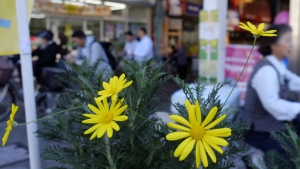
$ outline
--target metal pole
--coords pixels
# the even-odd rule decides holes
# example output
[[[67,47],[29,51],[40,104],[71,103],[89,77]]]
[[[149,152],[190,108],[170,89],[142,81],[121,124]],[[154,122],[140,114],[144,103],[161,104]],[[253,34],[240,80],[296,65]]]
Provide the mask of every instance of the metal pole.
[[[18,23],[19,44],[21,61],[22,81],[24,92],[24,100],[25,108],[26,122],[32,121],[36,120],[36,108],[34,92],[33,77],[32,63],[31,50],[31,45],[29,35],[29,27],[27,13],[27,0],[15,0],[16,4],[17,19]],[[39,143],[38,139],[34,133],[37,131],[37,123],[31,123],[27,125],[27,134],[29,154],[30,166],[31,169],[41,169],[40,162]]]
[[[162,35],[161,37],[162,32],[163,20],[165,15],[165,11],[163,5],[163,1],[161,0],[157,0],[159,1],[156,1],[155,11],[156,11],[155,15],[156,37],[156,41],[155,54],[155,58],[157,62],[160,62],[162,58],[161,57],[160,53],[161,39]]]

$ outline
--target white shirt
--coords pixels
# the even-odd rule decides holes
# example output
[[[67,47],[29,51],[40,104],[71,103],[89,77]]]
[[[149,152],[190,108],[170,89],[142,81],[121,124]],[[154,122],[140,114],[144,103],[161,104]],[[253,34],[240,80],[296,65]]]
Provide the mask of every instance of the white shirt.
[[[128,42],[126,42],[124,47],[124,51],[126,51],[127,55],[126,53],[126,58],[133,58],[132,54],[133,54],[135,48],[138,42],[137,40],[133,40],[130,42],[126,41]]]
[[[146,35],[137,43],[137,44],[134,51],[134,58],[136,61],[149,60],[153,58],[153,43],[150,37]]]
[[[266,57],[271,63],[278,71],[280,75],[280,79],[279,79],[276,71],[272,66],[267,65],[260,68],[256,73],[253,78],[251,82],[252,87],[255,89],[261,102],[263,106],[272,116],[278,120],[283,121],[289,121],[294,119],[300,112],[300,103],[296,102],[291,102],[280,98],[279,95],[280,88],[279,81],[282,85],[284,83],[284,79],[287,79],[289,82],[288,86],[290,90],[295,91],[300,91],[300,77],[299,77],[287,69],[285,65],[274,56],[272,55]]]

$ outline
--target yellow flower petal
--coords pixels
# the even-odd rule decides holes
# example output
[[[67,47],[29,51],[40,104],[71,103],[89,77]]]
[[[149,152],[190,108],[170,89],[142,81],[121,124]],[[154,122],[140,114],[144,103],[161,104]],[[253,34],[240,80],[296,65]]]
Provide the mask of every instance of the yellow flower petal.
[[[102,84],[104,89],[107,90],[111,90],[111,86],[106,82],[103,82]]]
[[[187,126],[190,127],[192,127],[190,123],[184,118],[178,115],[170,115],[169,118],[177,122]]]
[[[226,146],[228,145],[228,143],[225,139],[212,136],[206,134],[204,137],[207,141],[208,142],[210,142],[217,145]]]
[[[208,141],[205,137],[201,140],[204,142],[205,142],[218,152],[221,154],[223,154],[223,152],[222,148],[221,148],[217,145]]]
[[[251,32],[252,30],[247,26],[238,26],[242,29],[244,29]]]
[[[239,22],[240,26],[249,27],[247,25],[241,22],[240,23]]]
[[[109,111],[112,113],[115,113],[113,112],[112,111],[116,105],[117,101],[118,100],[112,100]]]
[[[218,129],[215,129],[206,131],[205,134],[209,134],[208,135],[217,137],[226,135],[230,136],[231,134],[231,129],[229,128],[222,128]]]
[[[210,129],[214,127],[220,123],[220,122],[226,118],[226,115],[223,115],[217,119],[213,122],[206,126],[205,127],[206,130]]]
[[[106,98],[104,99],[103,100],[103,104],[105,111],[105,113],[108,113],[109,112],[109,108],[108,103]]]
[[[102,99],[101,100],[99,96],[98,98],[94,98],[95,101],[102,115],[103,114],[105,113],[105,109],[102,103],[102,101],[105,97]]]
[[[94,139],[97,135],[99,131],[104,125],[103,125],[97,129],[92,135],[90,138],[90,140]]]
[[[84,134],[89,134],[93,132],[102,126],[104,124],[98,123],[100,124],[97,124],[85,131]]]
[[[111,125],[114,130],[119,131],[120,129],[119,125],[115,122],[113,121],[111,121]]]
[[[169,134],[166,136],[166,137],[167,140],[172,141],[173,141],[185,138],[191,135],[190,134],[189,132],[174,132]]]
[[[94,106],[90,104],[88,104],[88,108],[93,112],[96,114],[101,115],[102,114],[100,110]]]
[[[264,34],[272,34],[278,31],[276,30],[267,30],[269,31],[265,31]]]
[[[265,26],[265,24],[264,23],[260,23],[257,30],[259,31],[263,31]]]
[[[262,36],[266,36],[270,37],[277,36],[276,34],[267,34],[264,33],[260,35]]]
[[[207,153],[210,157],[213,162],[216,163],[216,156],[211,147],[204,141],[202,141],[204,147]]]
[[[196,166],[198,169],[201,161],[200,148],[200,141],[198,140],[196,144],[196,149],[195,153],[196,161]]]
[[[91,114],[83,114],[83,116],[93,119],[91,118],[99,118],[100,116],[99,115]]]
[[[98,94],[99,95],[101,96],[97,98],[100,100],[101,101],[105,98],[112,96],[112,93],[108,93],[107,91],[99,91]]]
[[[248,25],[251,30],[256,32],[258,30],[256,28],[252,23],[248,22],[247,23]]]
[[[18,106],[17,106],[14,104],[12,104],[11,109],[11,113],[13,116],[14,118],[14,116],[18,110]]]
[[[113,94],[111,98],[113,99],[111,100],[117,100],[117,94]]]
[[[99,127],[99,130],[97,134],[97,138],[101,138],[107,130],[108,126],[108,124],[104,124],[100,129]]]
[[[179,157],[182,153],[185,148],[193,139],[192,137],[190,137],[186,138],[183,142],[182,141],[180,145],[179,143],[179,145],[174,152],[174,156],[177,157]]]
[[[101,121],[101,119],[99,118],[96,119],[96,118],[92,119],[83,120],[82,123],[89,124],[100,123]]]
[[[134,81],[130,81],[128,82],[123,85],[123,89],[129,87],[132,83]]]
[[[201,124],[201,111],[200,106],[198,100],[196,100],[195,108],[196,112],[196,114],[197,124]]]
[[[111,138],[113,134],[113,130],[111,125],[109,122],[107,125],[107,134],[108,138]]]
[[[215,116],[218,110],[218,109],[216,106],[212,108],[205,119],[201,125],[203,127],[205,127]]]
[[[169,122],[167,123],[168,127],[179,130],[184,131],[185,131],[189,132],[190,130],[191,129],[178,125],[171,122]]]
[[[119,77],[119,81],[120,83],[123,82],[125,78],[125,74],[124,73]]]
[[[113,117],[116,117],[123,113],[127,108],[129,106],[126,105],[122,107],[115,112],[113,113]]]
[[[178,159],[181,161],[185,159],[191,152],[192,151],[195,144],[196,140],[194,140],[194,139],[190,141],[185,148],[181,154],[180,158]]]
[[[113,120],[116,121],[126,121],[128,118],[128,116],[122,115],[123,116],[114,117]]]
[[[124,97],[123,99],[121,99],[118,103],[113,109],[111,112],[114,113],[115,112],[120,108],[124,101]]]
[[[200,149],[200,153],[202,161],[204,167],[208,167],[208,161],[205,149],[203,145],[201,140],[199,140],[200,145],[199,143]]]
[[[5,146],[7,142],[8,138],[10,134],[10,130],[7,130],[4,135],[2,139],[2,146]]]

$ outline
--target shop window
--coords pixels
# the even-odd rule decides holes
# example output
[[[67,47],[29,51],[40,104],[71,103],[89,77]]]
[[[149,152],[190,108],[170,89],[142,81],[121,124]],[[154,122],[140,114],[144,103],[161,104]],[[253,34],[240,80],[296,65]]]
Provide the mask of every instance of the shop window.
[[[46,28],[46,19],[44,18],[31,18],[30,23],[30,33],[31,35],[35,35],[41,31],[45,30]]]
[[[87,21],[87,29],[86,33],[89,34],[90,34],[94,35],[96,39],[99,39],[100,37],[100,25],[99,21]]]
[[[128,12],[129,18],[135,18],[144,19],[148,19],[146,18],[147,14],[147,9],[146,7],[138,6],[139,7],[135,6],[130,6]]]

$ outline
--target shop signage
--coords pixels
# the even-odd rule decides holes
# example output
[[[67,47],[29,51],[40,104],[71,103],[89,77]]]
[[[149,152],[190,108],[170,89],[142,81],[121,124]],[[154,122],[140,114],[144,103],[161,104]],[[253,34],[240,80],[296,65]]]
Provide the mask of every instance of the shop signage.
[[[187,2],[186,5],[186,7],[185,14],[194,15],[198,15],[200,10],[203,8],[202,5],[191,3]]]
[[[95,16],[107,16],[111,14],[110,7],[108,6],[101,5],[87,4],[83,6],[72,5],[68,4],[63,4],[53,3],[49,1],[45,0],[36,0],[34,4],[34,8],[40,9],[41,11],[53,13],[64,14],[78,15]]]
[[[199,76],[202,81],[207,82],[211,84],[215,84],[217,83],[224,82],[225,78],[224,73],[225,45],[226,27],[226,23],[227,1],[211,0],[204,0],[204,10],[201,10],[199,14]]]
[[[251,50],[252,46],[250,45],[229,45],[226,47],[225,68],[225,77],[227,80],[231,80],[234,84],[237,80],[245,64]],[[242,91],[241,98],[241,104],[244,104],[244,100],[245,98],[248,81],[255,65],[261,58],[262,57],[260,53],[255,48],[253,52],[252,53],[244,72],[241,77],[241,78],[237,84],[237,87]]]

